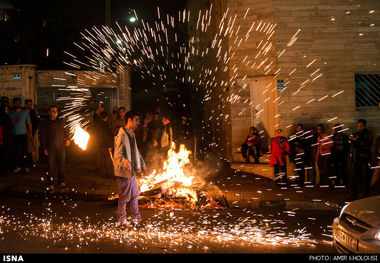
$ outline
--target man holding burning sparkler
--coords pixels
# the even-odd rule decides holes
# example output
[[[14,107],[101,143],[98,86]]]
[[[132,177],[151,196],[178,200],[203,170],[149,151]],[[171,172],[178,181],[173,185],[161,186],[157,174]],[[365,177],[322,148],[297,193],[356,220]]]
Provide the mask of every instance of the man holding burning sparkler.
[[[118,178],[119,185],[118,214],[118,226],[123,228],[127,225],[126,218],[126,206],[129,202],[130,209],[132,216],[132,225],[136,227],[141,227],[141,217],[138,205],[139,190],[135,172],[146,172],[145,163],[138,149],[134,132],[140,123],[140,118],[134,111],[130,111],[125,114],[126,125],[120,128],[114,143],[114,173]]]

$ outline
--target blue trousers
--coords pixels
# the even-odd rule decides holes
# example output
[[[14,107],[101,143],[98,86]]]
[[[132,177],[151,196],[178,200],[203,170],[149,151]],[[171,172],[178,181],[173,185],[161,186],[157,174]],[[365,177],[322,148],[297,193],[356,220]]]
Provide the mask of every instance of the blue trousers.
[[[118,178],[119,186],[118,212],[118,224],[126,224],[126,207],[129,203],[129,206],[133,222],[138,224],[141,220],[141,216],[139,210],[138,204],[139,190],[136,178],[136,176],[132,176],[132,178]]]

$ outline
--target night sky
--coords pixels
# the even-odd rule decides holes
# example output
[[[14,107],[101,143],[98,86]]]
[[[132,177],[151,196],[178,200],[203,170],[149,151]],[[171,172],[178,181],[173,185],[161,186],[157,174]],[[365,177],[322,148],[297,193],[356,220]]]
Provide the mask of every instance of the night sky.
[[[73,68],[64,65],[65,56],[64,51],[70,52],[78,49],[72,43],[81,41],[81,32],[94,26],[98,28],[106,24],[105,6],[106,0],[68,0],[62,1],[40,0],[0,0],[0,5],[10,4],[15,7],[10,12],[10,20],[6,22],[0,22],[0,65],[9,64],[35,64],[39,70],[69,70]],[[176,17],[179,10],[186,8],[186,0],[111,0],[111,27],[116,28],[115,20],[121,25],[130,24],[128,20],[135,9],[138,17],[144,21],[153,23],[157,18],[157,6],[159,6],[161,14],[171,14]],[[138,72],[131,72],[132,98],[132,107],[137,110],[144,110],[145,106],[140,109],[138,105],[159,105],[163,102],[174,101],[179,105],[188,104],[187,95],[180,90],[168,93],[158,88],[153,89],[149,81],[141,79]],[[177,101],[180,92],[185,101]],[[185,28],[182,32],[187,36]]]
[[[80,32],[93,26],[100,26],[105,24],[105,0],[70,0],[60,1],[38,0],[17,0],[13,1],[7,0],[0,0],[0,3],[10,3],[16,8],[11,11],[11,19],[7,22],[0,23],[0,31],[1,35],[0,46],[0,64],[36,64],[38,69],[65,69],[63,62],[63,51],[73,49],[73,42],[80,39]],[[121,24],[128,23],[129,14],[132,9],[135,9],[138,16],[146,21],[157,18],[157,6],[159,6],[162,13],[174,14],[186,7],[186,1],[182,0],[145,0],[141,1],[129,0],[111,0],[111,26],[115,25],[114,21],[118,21]]]

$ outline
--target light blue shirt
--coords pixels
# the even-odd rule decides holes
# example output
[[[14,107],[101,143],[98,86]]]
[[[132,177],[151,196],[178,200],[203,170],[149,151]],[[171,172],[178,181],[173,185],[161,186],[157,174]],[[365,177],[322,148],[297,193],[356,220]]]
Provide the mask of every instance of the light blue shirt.
[[[31,120],[29,113],[23,109],[22,109],[18,112],[14,111],[10,111],[8,114],[9,117],[12,123],[12,135],[26,135],[27,131],[26,123]]]

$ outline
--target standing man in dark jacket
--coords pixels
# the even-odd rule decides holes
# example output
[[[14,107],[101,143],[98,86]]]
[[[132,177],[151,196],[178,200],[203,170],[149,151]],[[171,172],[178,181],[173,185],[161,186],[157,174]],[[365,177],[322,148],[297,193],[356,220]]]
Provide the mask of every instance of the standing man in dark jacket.
[[[290,160],[295,163],[295,167],[296,167],[295,171],[297,172],[299,182],[299,186],[304,186],[305,178],[305,151],[306,145],[305,136],[305,132],[302,124],[298,124],[296,127],[296,133],[288,140],[290,144],[291,149],[291,153],[289,156]]]
[[[69,134],[66,128],[65,130],[65,119],[58,117],[58,110],[57,106],[49,106],[49,117],[46,119],[41,128],[41,145],[43,152],[47,157],[48,161],[48,172],[47,177],[48,191],[53,193],[54,189],[54,180],[55,174],[58,174],[58,185],[63,189],[67,188],[64,178],[65,168],[65,161],[66,147],[70,146]]]
[[[349,152],[349,137],[341,131],[343,125],[337,124],[332,128],[334,129],[333,140],[334,144],[332,150],[332,159],[335,173],[336,181],[339,185],[342,181],[342,185],[348,186],[348,177],[347,164]]]
[[[350,157],[352,158],[352,162],[354,166],[354,170],[352,184],[352,195],[350,200],[354,200],[358,198],[359,190],[359,186],[364,183],[364,188],[366,197],[370,195],[370,185],[371,177],[370,168],[372,160],[372,154],[371,149],[373,140],[373,136],[371,132],[366,128],[366,121],[363,119],[359,119],[357,122],[357,132],[353,134],[350,134],[351,150]]]
[[[107,113],[104,111],[100,113],[99,119],[96,123],[96,138],[98,143],[97,145],[99,153],[99,167],[103,178],[113,178],[113,170],[112,161],[110,158],[110,152],[112,152],[113,140],[112,132],[110,127],[108,126],[107,121],[108,117]]]
[[[2,104],[0,107],[0,124],[2,136],[2,144],[0,144],[0,173],[6,173],[10,171],[11,171],[11,157],[12,157],[9,153],[13,152],[12,151],[12,123],[9,117],[8,118],[9,106],[6,104]]]

